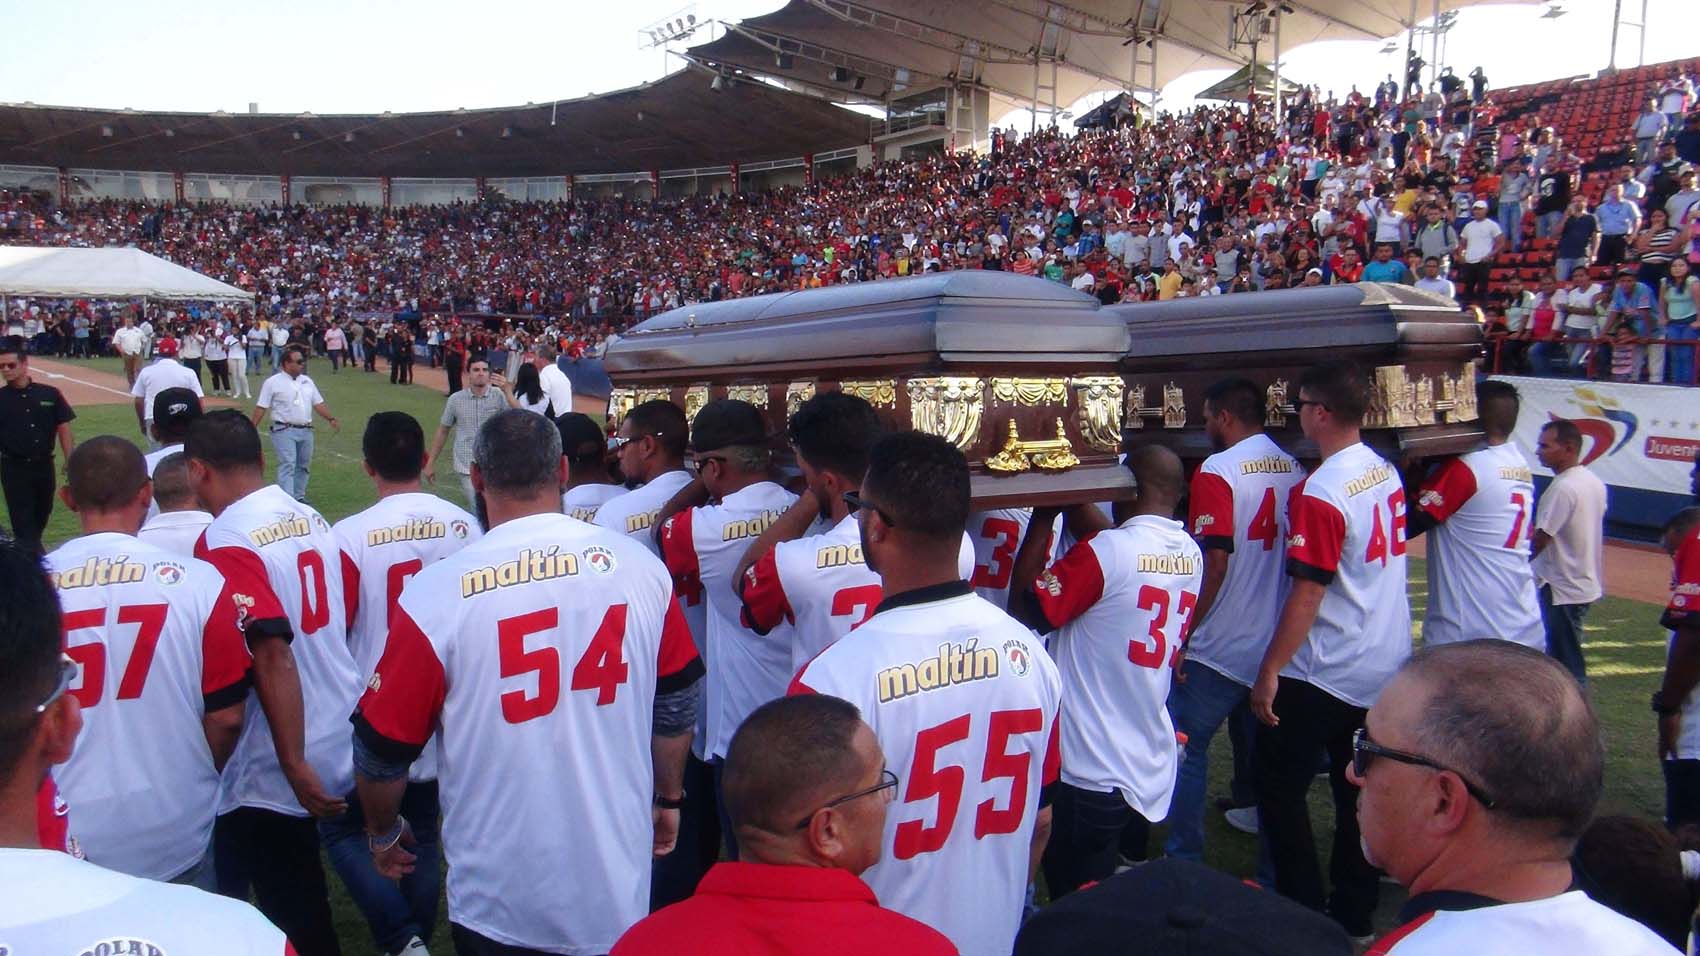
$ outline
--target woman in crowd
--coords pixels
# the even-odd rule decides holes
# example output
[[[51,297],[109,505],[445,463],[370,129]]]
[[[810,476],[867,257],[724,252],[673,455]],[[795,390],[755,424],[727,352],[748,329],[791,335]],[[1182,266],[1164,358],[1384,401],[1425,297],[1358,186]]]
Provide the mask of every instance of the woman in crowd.
[[[1674,342],[1667,347],[1667,370],[1670,382],[1682,385],[1696,384],[1694,371],[1697,346],[1688,343],[1700,340],[1700,331],[1697,327],[1697,316],[1700,312],[1700,278],[1693,274],[1693,267],[1686,258],[1676,257],[1668,264],[1669,274],[1660,284],[1656,307],[1659,321],[1663,328],[1663,337]]]
[[[1670,224],[1664,208],[1654,207],[1648,214],[1645,227],[1635,235],[1630,247],[1632,254],[1638,257],[1640,264],[1636,280],[1653,289],[1658,288],[1661,281],[1667,276],[1669,263],[1682,252],[1684,238],[1680,230]]]

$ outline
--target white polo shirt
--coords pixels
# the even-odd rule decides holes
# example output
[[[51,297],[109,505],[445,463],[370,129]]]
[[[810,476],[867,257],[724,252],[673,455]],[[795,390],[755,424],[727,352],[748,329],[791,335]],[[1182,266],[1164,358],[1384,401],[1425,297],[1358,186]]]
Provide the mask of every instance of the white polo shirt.
[[[131,389],[131,396],[142,400],[142,414],[145,423],[152,423],[154,399],[163,390],[176,387],[191,389],[196,396],[205,396],[198,376],[173,358],[161,357],[140,371]]]
[[[324,398],[310,377],[304,373],[292,378],[286,373],[280,371],[268,378],[263,384],[256,403],[259,408],[270,409],[274,425],[312,425],[314,406],[324,402]]]

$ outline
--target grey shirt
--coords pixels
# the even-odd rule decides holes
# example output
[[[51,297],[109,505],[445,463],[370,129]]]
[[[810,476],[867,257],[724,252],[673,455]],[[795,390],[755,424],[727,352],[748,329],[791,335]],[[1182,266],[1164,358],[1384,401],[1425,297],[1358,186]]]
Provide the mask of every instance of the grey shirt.
[[[474,443],[479,428],[490,418],[509,407],[500,390],[487,386],[482,396],[475,395],[469,387],[449,395],[440,423],[444,427],[453,427],[453,450],[455,471],[459,474],[469,474],[474,455]]]

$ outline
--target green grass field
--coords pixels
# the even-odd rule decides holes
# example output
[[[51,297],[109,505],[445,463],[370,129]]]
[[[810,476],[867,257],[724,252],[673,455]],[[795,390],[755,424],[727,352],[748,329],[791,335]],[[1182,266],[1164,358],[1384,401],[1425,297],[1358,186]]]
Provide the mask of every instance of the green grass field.
[[[1586,624],[1591,691],[1605,729],[1608,757],[1606,797],[1600,811],[1658,818],[1662,807],[1662,781],[1654,753],[1654,724],[1645,701],[1658,682],[1664,660],[1664,634],[1657,626],[1658,609],[1653,605],[1609,597],[1593,607]],[[346,369],[333,376],[325,359],[315,359],[309,369],[344,428],[339,436],[320,426],[308,496],[312,504],[333,522],[370,504],[376,498],[359,462],[360,435],[367,415],[384,410],[404,410],[419,419],[429,439],[442,408],[443,395],[427,388],[391,386],[384,374],[370,375]],[[1255,868],[1255,840],[1229,828],[1214,811],[1208,819],[1207,854],[1212,864],[1241,876],[1251,876]],[[75,428],[78,439],[111,433],[139,441],[140,436],[130,405],[80,407]],[[345,954],[376,952],[362,919],[332,876],[333,905]],[[1219,734],[1211,752],[1211,797],[1226,793],[1230,761],[1226,734]],[[1313,819],[1325,854],[1332,811],[1325,782],[1319,780],[1312,793]],[[1413,560],[1410,583],[1413,616],[1419,621],[1427,597],[1426,566]],[[50,547],[77,533],[75,516],[56,506],[47,536]],[[121,375],[121,368],[114,358],[73,363]],[[459,494],[453,480],[435,489],[453,501]],[[1397,894],[1388,886],[1382,913],[1390,915]],[[449,950],[443,921],[435,944],[440,953]],[[1161,848],[1162,831],[1159,827],[1151,845]],[[262,376],[250,377],[256,393]],[[271,474],[271,447],[265,449]]]

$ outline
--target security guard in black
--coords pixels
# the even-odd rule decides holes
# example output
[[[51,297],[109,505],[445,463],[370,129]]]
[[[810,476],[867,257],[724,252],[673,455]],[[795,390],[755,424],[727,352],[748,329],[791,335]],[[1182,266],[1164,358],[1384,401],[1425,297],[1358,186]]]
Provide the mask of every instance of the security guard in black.
[[[0,486],[6,502],[13,536],[21,545],[42,552],[41,537],[51,511],[56,482],[53,453],[54,442],[58,440],[68,455],[72,442],[68,424],[76,415],[57,388],[31,381],[26,354],[15,339],[0,343],[0,374],[4,379],[4,387],[0,387]]]

